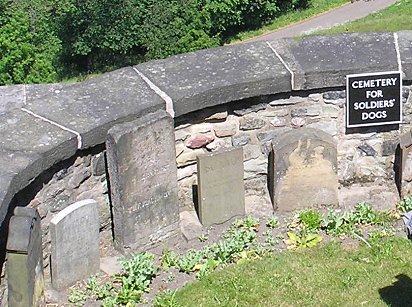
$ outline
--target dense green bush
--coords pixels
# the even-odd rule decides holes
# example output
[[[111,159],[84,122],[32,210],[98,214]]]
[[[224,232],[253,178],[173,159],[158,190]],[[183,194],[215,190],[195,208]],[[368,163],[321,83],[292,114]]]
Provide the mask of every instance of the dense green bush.
[[[258,27],[285,11],[306,6],[310,0],[153,0],[0,0],[0,84],[53,82],[71,75],[104,71],[148,60],[163,58],[172,55],[221,45],[230,37],[241,31]]]

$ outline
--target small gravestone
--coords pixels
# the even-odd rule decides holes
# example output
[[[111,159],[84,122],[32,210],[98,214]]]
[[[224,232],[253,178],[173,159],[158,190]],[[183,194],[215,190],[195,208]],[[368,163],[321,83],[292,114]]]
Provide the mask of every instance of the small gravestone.
[[[320,130],[308,128],[302,128],[287,132],[278,138],[272,141],[272,150],[269,163],[269,191],[274,207],[279,210],[284,211],[289,211],[324,205],[338,205],[338,199],[337,152],[336,146],[331,136]]]
[[[100,264],[99,247],[99,218],[98,203],[90,199],[77,202],[67,207],[54,216],[50,223],[51,251],[51,271],[52,285],[55,289],[62,290],[78,281],[98,272]]]
[[[110,181],[115,245],[118,250],[125,252],[138,249],[160,241],[166,238],[177,234],[179,218],[177,179],[177,171],[175,151],[173,119],[163,110],[142,117],[132,122],[118,125],[109,130],[107,142],[107,158]]]
[[[243,147],[204,155],[197,156],[198,200],[198,210],[199,218],[203,226],[222,223],[236,216],[240,216],[245,214],[245,197],[243,177],[244,176],[243,159]]]
[[[44,302],[44,287],[43,266],[42,243],[41,234],[40,217],[36,209],[31,208],[17,207],[14,211],[14,216],[10,219],[7,247],[7,265],[8,287],[8,306],[11,307],[41,306]]]

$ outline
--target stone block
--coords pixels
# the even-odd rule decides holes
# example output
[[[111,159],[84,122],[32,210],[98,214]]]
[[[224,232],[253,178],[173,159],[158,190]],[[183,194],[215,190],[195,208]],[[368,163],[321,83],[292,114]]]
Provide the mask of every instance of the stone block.
[[[272,140],[272,150],[269,163],[269,192],[271,196],[272,202],[275,208],[282,211],[289,211],[323,205],[338,205],[337,149],[332,137],[323,131],[307,128],[302,128],[288,132],[276,139]]]
[[[11,111],[9,110],[17,109],[21,108],[24,104],[24,85],[14,85],[12,86],[1,86],[0,89],[0,114],[2,114]]]
[[[9,307],[44,306],[44,285],[43,266],[42,243],[42,235],[40,223],[41,219],[36,209],[30,208],[17,207],[14,211],[14,216],[10,219],[7,247],[8,305]]]
[[[265,42],[254,42],[210,49],[174,56],[166,59],[139,64],[136,68],[173,99],[176,117],[197,110],[233,101],[238,101],[242,99],[283,92],[287,92],[291,90],[290,74],[285,68],[275,54]]]
[[[108,137],[106,141],[108,169],[110,179],[115,243],[116,248],[124,253],[156,243],[170,236],[177,234],[179,216],[177,182],[177,170],[175,152],[174,132],[173,119],[164,111],[162,110],[142,117],[135,121],[115,126],[109,130]]]
[[[62,290],[74,284],[76,281],[84,279],[98,272],[100,266],[99,243],[99,215],[98,204],[93,200],[89,199],[77,202],[67,207],[54,216],[50,223],[49,229],[51,241],[51,272],[52,286],[57,290]]]
[[[274,42],[273,44],[279,54],[290,68],[295,74],[295,79],[294,90],[334,87],[344,85],[346,75],[362,72],[362,73],[386,71],[395,71],[398,69],[397,58],[394,42],[393,33],[352,33],[350,34],[341,34],[330,36],[308,36],[298,40],[294,39],[285,39]]]
[[[222,223],[236,216],[240,216],[245,214],[245,196],[243,178],[244,169],[243,168],[243,150],[241,147],[234,149],[208,154],[198,156],[197,160],[198,190],[198,209],[199,218],[203,226]]]
[[[104,143],[108,129],[116,124],[133,120],[139,117],[157,110],[166,108],[164,102],[144,81],[131,67],[127,67],[108,73],[104,74],[86,81],[69,86],[59,91],[51,93],[40,100],[35,97],[28,96],[27,101],[26,108],[35,113],[73,130],[79,132],[82,138],[82,149],[92,147],[96,145]]]
[[[404,77],[409,80],[412,79],[412,31],[399,31],[401,32],[397,32],[398,36],[398,40],[400,56],[401,57],[402,69],[405,75]]]

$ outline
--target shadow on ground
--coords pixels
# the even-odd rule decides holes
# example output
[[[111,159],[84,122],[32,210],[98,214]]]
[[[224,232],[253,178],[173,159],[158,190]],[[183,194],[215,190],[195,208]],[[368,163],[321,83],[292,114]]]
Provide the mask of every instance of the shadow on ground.
[[[396,276],[397,280],[391,285],[378,290],[383,301],[387,304],[392,307],[397,307],[412,306],[412,279],[404,274],[400,274]]]

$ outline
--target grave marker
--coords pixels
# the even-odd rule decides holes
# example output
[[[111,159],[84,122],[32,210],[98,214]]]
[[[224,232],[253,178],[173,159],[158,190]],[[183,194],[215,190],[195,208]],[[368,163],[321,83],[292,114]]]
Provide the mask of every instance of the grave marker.
[[[137,249],[162,240],[170,236],[177,234],[179,218],[177,179],[177,171],[175,151],[173,119],[164,111],[162,110],[142,117],[132,122],[118,125],[109,130],[106,143],[107,147],[107,158],[110,180],[114,227],[115,245],[117,249],[123,252]]]
[[[42,243],[41,234],[40,217],[36,209],[21,207],[16,207],[14,211],[14,216],[10,219],[9,232],[7,244],[7,260],[8,292],[8,306],[12,307],[41,306],[44,302],[44,285],[43,266]]]
[[[272,150],[269,163],[269,191],[274,208],[283,211],[289,211],[322,205],[338,205],[337,149],[332,137],[328,134],[320,130],[309,128],[300,128],[286,133],[272,141]]]
[[[225,222],[233,217],[245,214],[245,197],[243,177],[244,177],[243,156],[243,147],[222,151],[204,155],[198,155],[197,160],[198,196],[199,218],[203,226],[208,226]]]
[[[51,251],[51,270],[52,286],[58,290],[62,290],[75,283],[76,281],[84,279],[98,272],[100,266],[99,243],[99,217],[98,204],[93,200],[90,199],[77,202],[67,207],[54,216],[50,223]]]

